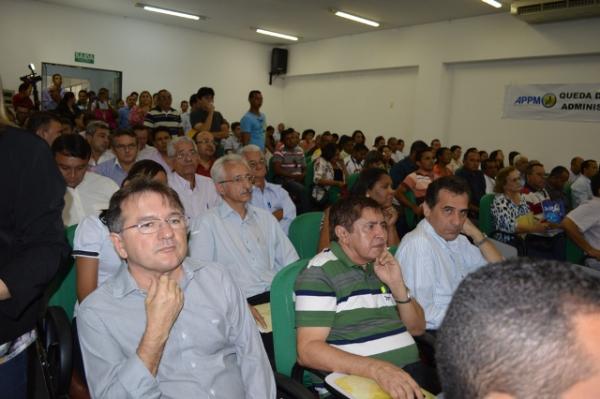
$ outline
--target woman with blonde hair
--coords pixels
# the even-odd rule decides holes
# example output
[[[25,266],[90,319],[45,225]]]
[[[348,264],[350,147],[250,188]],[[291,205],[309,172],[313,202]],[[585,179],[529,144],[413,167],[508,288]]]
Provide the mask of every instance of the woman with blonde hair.
[[[520,172],[513,166],[509,166],[499,171],[496,177],[496,182],[494,188],[496,194],[491,206],[491,211],[494,231],[496,231],[495,238],[506,243],[515,245],[519,234],[536,233],[543,233],[550,229],[550,225],[546,222],[540,222],[534,219],[532,214],[521,191],[522,185],[521,186]]]
[[[138,105],[134,106],[131,111],[129,115],[129,122],[130,126],[143,125],[145,118],[146,114],[151,110],[152,106],[152,95],[147,91],[145,90],[140,93],[138,100]]]

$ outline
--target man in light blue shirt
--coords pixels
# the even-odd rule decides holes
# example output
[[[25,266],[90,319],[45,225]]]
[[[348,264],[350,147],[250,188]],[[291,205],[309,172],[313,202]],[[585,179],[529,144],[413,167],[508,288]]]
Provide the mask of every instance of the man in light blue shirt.
[[[573,209],[574,209],[594,196],[591,187],[591,177],[598,173],[598,163],[594,160],[587,160],[581,163],[581,173],[571,186],[571,192]]]
[[[119,256],[126,261],[119,272],[86,297],[78,311],[77,324],[88,383],[93,398],[204,398],[227,399],[236,398],[273,399],[277,396],[272,371],[244,297],[222,265],[187,259],[187,224],[182,205],[175,191],[160,182],[134,181],[113,196],[106,218],[111,240]]]
[[[427,330],[437,330],[442,321],[455,289],[466,275],[489,262],[497,262],[503,259],[493,244],[468,218],[469,189],[465,180],[454,175],[437,179],[429,185],[423,205],[425,218],[419,223],[415,229],[404,237],[396,253],[396,257],[401,265],[405,283],[424,310]],[[472,239],[472,245],[466,236]]]
[[[268,292],[273,278],[279,270],[298,259],[298,254],[275,218],[270,212],[250,205],[253,177],[246,161],[238,154],[229,154],[217,160],[211,170],[211,176],[223,201],[218,207],[211,209],[191,221],[190,232],[190,257],[199,260],[220,262],[227,268],[246,298],[250,300]]]
[[[131,110],[136,104],[134,95],[129,95],[126,100],[126,105],[122,107],[118,110],[118,127],[122,129],[127,129],[131,127],[129,121],[129,115]]]
[[[92,171],[113,180],[119,187],[136,160],[138,152],[137,136],[131,130],[118,130],[111,134],[111,147],[115,155],[115,159],[110,159],[99,164],[92,169]]]
[[[292,221],[296,216],[296,208],[287,191],[280,186],[266,181],[266,164],[264,154],[258,146],[250,144],[241,148],[241,154],[249,164],[250,172],[254,177],[254,185],[252,193],[251,205],[267,210],[278,220],[281,227],[287,235],[289,231],[289,227]]]
[[[243,136],[243,144],[253,144],[259,146],[264,152],[265,146],[265,140],[266,118],[265,114],[260,112],[260,108],[263,102],[263,98],[261,92],[257,90],[253,90],[249,92],[248,100],[250,104],[250,109],[242,118],[240,122]]]

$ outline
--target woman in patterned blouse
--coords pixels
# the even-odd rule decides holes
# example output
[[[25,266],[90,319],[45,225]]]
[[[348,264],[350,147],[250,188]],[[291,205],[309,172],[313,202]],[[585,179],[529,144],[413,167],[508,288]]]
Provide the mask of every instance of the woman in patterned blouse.
[[[314,163],[314,175],[312,196],[320,206],[325,206],[327,200],[326,196],[331,186],[335,186],[341,189],[345,187],[345,177],[343,171],[336,176],[335,169],[339,169],[338,165],[339,159],[339,151],[334,143],[328,143],[322,150],[322,154]]]
[[[524,197],[521,193],[521,188],[520,173],[513,165],[502,169],[496,177],[496,183],[494,189],[496,195],[491,206],[491,211],[494,230],[496,231],[495,238],[506,243],[512,243],[515,238],[515,234],[536,233],[540,233],[545,231],[549,228],[548,224],[543,222],[530,225],[524,225],[516,223],[518,218],[530,212]]]

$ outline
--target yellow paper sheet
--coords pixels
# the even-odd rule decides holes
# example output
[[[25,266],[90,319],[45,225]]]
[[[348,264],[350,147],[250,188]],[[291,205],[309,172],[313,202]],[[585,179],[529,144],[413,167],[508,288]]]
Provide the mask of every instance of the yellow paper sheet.
[[[392,399],[386,392],[381,389],[375,381],[367,378],[339,373],[333,373],[325,379],[329,384],[350,398],[355,399]],[[435,399],[435,396],[428,392],[422,389],[425,399]]]
[[[266,304],[262,304],[254,306],[257,311],[258,311],[265,321],[267,325],[267,328],[264,328],[257,323],[258,328],[261,333],[267,333],[272,332],[272,323],[270,303],[264,303]]]

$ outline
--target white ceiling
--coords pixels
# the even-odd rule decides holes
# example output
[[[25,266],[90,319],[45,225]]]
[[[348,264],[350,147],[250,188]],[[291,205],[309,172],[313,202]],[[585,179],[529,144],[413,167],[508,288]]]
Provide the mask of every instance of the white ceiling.
[[[478,0],[138,0],[146,4],[194,14],[208,16],[207,20],[193,21],[166,15],[152,13],[135,6],[137,0],[37,0],[45,2],[103,13],[193,29],[206,32],[267,44],[282,43],[281,39],[270,38],[256,33],[251,29],[256,27],[299,36],[303,42],[367,32],[379,29],[387,29],[463,18],[495,13],[509,12],[510,0],[501,0],[503,7],[498,10]],[[342,19],[333,15],[329,9],[338,9],[381,22],[380,28],[375,28]]]

